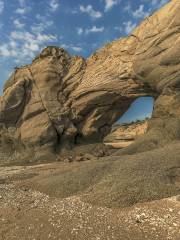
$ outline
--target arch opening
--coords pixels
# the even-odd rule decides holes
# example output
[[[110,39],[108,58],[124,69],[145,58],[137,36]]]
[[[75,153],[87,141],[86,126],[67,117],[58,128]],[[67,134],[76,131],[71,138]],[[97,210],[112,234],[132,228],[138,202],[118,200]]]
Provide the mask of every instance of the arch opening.
[[[106,145],[110,145],[114,147],[115,148],[123,148],[128,146],[134,142],[138,137],[146,133],[148,124],[148,120],[151,118],[154,107],[154,98],[150,96],[146,97],[140,97],[134,100],[133,102],[128,109],[112,126],[111,132],[104,138],[104,142]]]

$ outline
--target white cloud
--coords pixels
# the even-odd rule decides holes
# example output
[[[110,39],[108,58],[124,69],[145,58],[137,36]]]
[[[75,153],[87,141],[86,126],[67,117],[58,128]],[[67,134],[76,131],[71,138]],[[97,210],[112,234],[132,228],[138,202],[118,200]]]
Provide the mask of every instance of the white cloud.
[[[30,11],[32,9],[29,7],[26,7],[22,8],[17,8],[15,11],[16,14],[23,15]]]
[[[125,22],[123,23],[124,27],[124,30],[126,34],[127,34],[131,33],[136,26],[136,24],[131,21],[127,21],[129,22]]]
[[[16,57],[14,58],[18,57],[18,53],[15,49],[14,47],[15,47],[18,45],[12,41],[13,42],[7,43],[3,43],[5,44],[0,45],[0,56],[5,57]]]
[[[35,33],[41,33],[46,30],[46,29],[54,24],[55,23],[51,20],[45,20],[46,24],[45,24],[42,22],[38,23],[34,23],[31,27],[32,32]]]
[[[31,27],[32,32],[35,33],[40,33],[44,31],[45,29],[45,25],[42,23],[38,23],[40,24],[33,24]]]
[[[86,13],[91,17],[94,19],[97,19],[102,17],[102,13],[99,11],[94,10],[92,6],[93,5],[88,5],[85,7],[82,5],[80,5],[80,10],[82,13]]]
[[[46,17],[39,14],[35,14],[37,15],[35,16],[37,20],[42,21],[42,22],[46,21]]]
[[[106,12],[109,11],[109,10],[120,2],[119,0],[105,0],[105,10]]]
[[[65,49],[70,49],[74,51],[75,52],[79,52],[83,51],[82,47],[76,46],[72,44],[61,44],[61,47]]]
[[[73,46],[71,47],[73,51],[74,50],[76,52],[81,52],[83,49],[80,47]]]
[[[4,1],[0,0],[0,13],[1,15],[4,10]]]
[[[0,56],[5,57],[9,57],[14,58],[16,63],[23,63],[29,61],[33,58],[34,58],[35,54],[40,51],[43,47],[47,46],[47,44],[58,41],[57,40],[57,36],[49,34],[40,34],[42,33],[34,34],[30,33],[32,32],[24,31],[13,31],[12,33],[11,31],[9,38],[9,42],[0,45]]]
[[[59,8],[59,1],[57,0],[50,0],[49,4],[50,8],[50,10],[54,12],[55,11]]]
[[[50,20],[48,16],[44,15],[36,14],[36,16],[35,17],[37,22],[34,21],[34,22],[31,27],[31,30],[33,34],[36,34],[44,32],[46,30],[54,24],[54,21]]]
[[[113,28],[116,29],[114,30],[121,32],[123,31],[123,27],[121,26],[117,26]]]
[[[57,40],[57,36],[49,34],[41,34],[39,33],[36,35],[26,31],[15,31],[11,32],[11,38],[16,40],[20,40],[26,42],[32,43],[33,42],[38,44],[42,44],[44,42],[48,41],[52,41]]]
[[[57,40],[57,36],[56,35],[46,34],[38,34],[35,41],[37,41],[38,45],[39,44],[46,42],[50,42],[55,41]]]
[[[104,26],[100,27],[98,27],[94,25],[95,26],[93,26],[90,28],[85,29],[81,28],[82,27],[77,28],[77,33],[78,35],[82,35],[84,32],[84,34],[95,33],[103,32],[105,30]]]
[[[143,18],[147,17],[150,13],[149,12],[144,10],[144,6],[142,3],[137,10],[136,10],[132,13],[133,17],[138,18]]]
[[[0,56],[8,57],[12,55],[9,49],[8,50],[8,45],[7,44],[3,44],[1,45],[0,46]]]
[[[31,43],[25,43],[25,46],[24,44],[25,49],[35,52],[40,50],[39,45],[38,44],[34,42],[29,42]]]
[[[24,27],[25,25],[26,24],[19,22],[21,21],[17,19],[16,18],[13,22],[15,26],[15,28],[19,28],[20,29]]]
[[[83,28],[79,27],[77,29],[78,36],[79,35],[83,34]]]
[[[87,34],[92,33],[96,33],[103,32],[105,28],[102,26],[103,27],[99,27],[93,26],[92,28],[88,29],[85,30],[86,35]]]
[[[13,48],[16,48],[17,46],[17,45],[16,41],[12,40],[10,40],[9,45],[10,46]]]

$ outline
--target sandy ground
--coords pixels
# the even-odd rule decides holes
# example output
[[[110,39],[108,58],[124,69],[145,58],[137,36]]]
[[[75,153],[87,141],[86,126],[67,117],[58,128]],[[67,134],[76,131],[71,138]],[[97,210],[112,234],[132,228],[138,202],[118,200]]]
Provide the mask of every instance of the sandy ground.
[[[176,196],[169,198],[146,203],[139,203],[131,207],[125,208],[110,209],[103,207],[99,207],[86,203],[81,200],[81,195],[68,197],[63,199],[49,196],[44,193],[31,188],[31,184],[27,184],[38,172],[39,176],[55,171],[65,165],[61,163],[54,163],[50,164],[21,167],[10,167],[0,168],[0,240],[44,240],[48,239],[67,240],[109,240],[113,239],[120,240],[180,240],[180,197]]]
[[[124,148],[132,144],[134,141],[120,141],[116,142],[106,142],[103,144],[110,146],[111,146],[116,149],[119,149]]]

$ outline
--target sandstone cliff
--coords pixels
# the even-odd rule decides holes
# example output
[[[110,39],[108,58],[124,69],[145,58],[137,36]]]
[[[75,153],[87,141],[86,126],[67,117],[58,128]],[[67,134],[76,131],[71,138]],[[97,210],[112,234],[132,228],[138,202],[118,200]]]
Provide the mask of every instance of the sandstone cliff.
[[[142,22],[129,37],[117,40],[103,47],[86,60],[78,56],[71,56],[61,48],[51,46],[43,50],[30,65],[18,68],[14,72],[10,78],[5,84],[3,95],[0,99],[0,123],[2,131],[0,146],[0,162],[14,162],[27,160],[34,161],[49,159],[53,160],[62,148],[70,148],[74,145],[101,141],[110,131],[112,125],[128,108],[135,99],[140,96],[153,96],[155,100],[155,105],[152,117],[148,124],[148,131],[144,136],[127,148],[117,153],[118,155],[126,153],[131,154],[153,149],[173,141],[179,141],[180,137],[180,51],[180,0],[173,0],[164,7]]]

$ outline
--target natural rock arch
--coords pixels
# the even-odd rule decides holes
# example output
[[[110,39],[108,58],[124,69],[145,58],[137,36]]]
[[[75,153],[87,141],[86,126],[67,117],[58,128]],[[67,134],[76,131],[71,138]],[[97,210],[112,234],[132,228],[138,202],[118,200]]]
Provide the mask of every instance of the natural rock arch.
[[[55,153],[56,146],[66,147],[72,146],[77,140],[82,143],[101,140],[109,131],[111,126],[128,108],[135,98],[142,96],[152,96],[156,99],[154,112],[150,121],[147,134],[140,140],[128,148],[118,153],[133,153],[148,150],[172,141],[180,140],[180,109],[179,105],[180,99],[180,34],[179,30],[180,24],[180,19],[179,15],[180,5],[178,0],[172,0],[169,4],[142,22],[129,37],[112,42],[98,51],[86,60],[78,56],[70,56],[64,49],[51,46],[43,50],[30,65],[16,69],[5,85],[3,95],[0,99],[0,122],[4,129],[13,128],[19,147],[22,143],[24,148],[45,149],[45,153]]]
[[[140,97],[134,100],[133,102],[128,109],[112,126],[112,128],[116,127],[122,124],[129,124],[142,121],[146,121],[151,118],[154,107],[154,98],[150,96],[145,96],[147,97]]]

